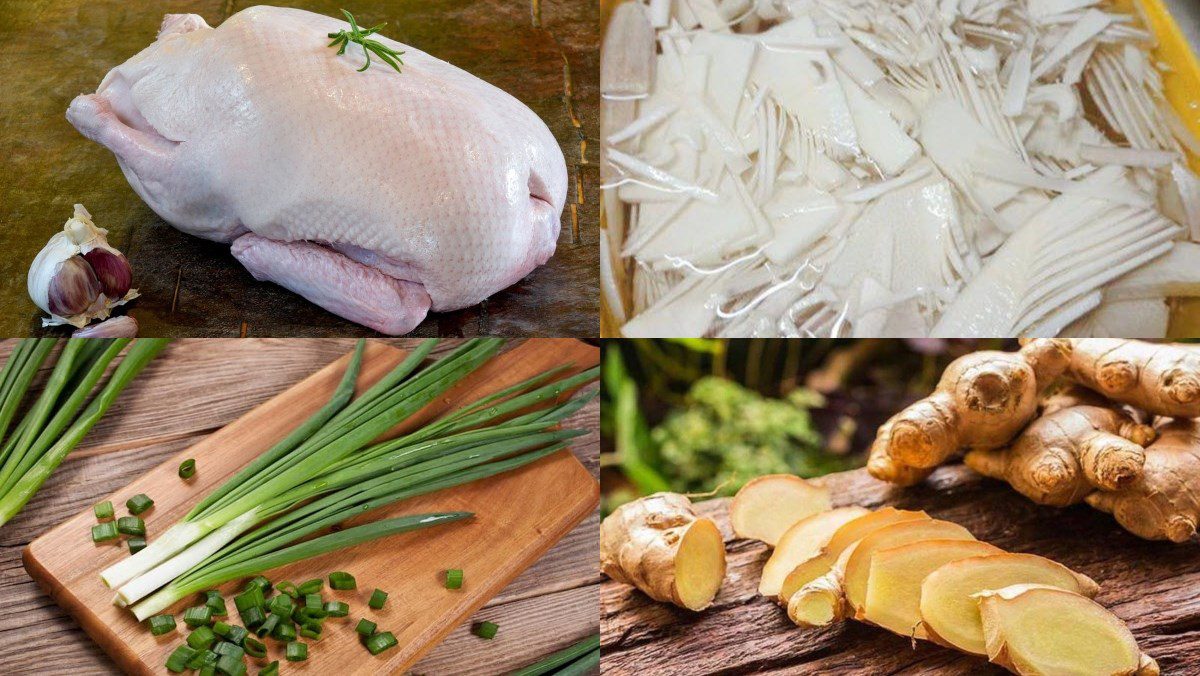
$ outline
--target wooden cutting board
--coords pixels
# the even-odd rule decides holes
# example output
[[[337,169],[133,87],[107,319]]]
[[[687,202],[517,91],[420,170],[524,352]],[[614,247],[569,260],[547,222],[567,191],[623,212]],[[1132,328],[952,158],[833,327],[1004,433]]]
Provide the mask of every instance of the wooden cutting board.
[[[560,452],[507,474],[398,503],[346,523],[351,525],[380,518],[426,512],[466,510],[477,514],[473,520],[386,538],[277,569],[267,575],[274,581],[291,580],[297,583],[342,569],[355,575],[359,587],[356,591],[323,592],[326,599],[346,601],[352,608],[349,617],[327,619],[322,640],[311,643],[307,662],[283,663],[282,645],[268,639],[269,660],[280,659],[282,670],[322,674],[371,674],[402,671],[536,560],[596,507],[600,486],[570,453]],[[126,611],[111,605],[112,593],[99,580],[98,572],[129,554],[125,545],[93,545],[89,530],[97,521],[89,508],[43,535],[24,549],[26,571],[129,674],[164,674],[167,655],[183,641],[182,609],[199,603],[198,596],[171,607],[182,631],[155,638]],[[184,515],[195,502],[321,407],[333,391],[350,357],[346,355],[108,497],[119,515],[128,514],[124,504],[131,496],[144,492],[156,502],[152,510],[143,514],[151,540]],[[571,340],[532,340],[498,356],[393,431],[392,435],[558,364],[571,364],[573,373],[598,363],[598,349]],[[402,360],[404,351],[374,343],[368,345],[358,383],[360,393]],[[361,616],[396,634],[400,646],[372,657],[357,640],[353,628]],[[440,573],[447,568],[463,568],[465,580],[462,590],[444,590]],[[187,457],[196,459],[197,475],[186,484],[176,476],[179,463]],[[383,610],[369,610],[366,600],[376,586],[390,594]],[[239,620],[231,598],[241,585],[237,580],[221,587],[234,621]]]

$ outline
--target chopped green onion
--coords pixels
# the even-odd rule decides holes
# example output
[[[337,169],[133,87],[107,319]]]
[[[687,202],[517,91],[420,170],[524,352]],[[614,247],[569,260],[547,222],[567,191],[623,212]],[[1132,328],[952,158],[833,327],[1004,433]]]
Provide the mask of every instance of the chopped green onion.
[[[230,642],[240,646],[244,645],[244,641],[249,637],[249,632],[246,628],[237,625],[233,625],[226,639]]]
[[[211,609],[213,616],[227,616],[228,614],[226,603],[218,590],[209,590],[204,592],[206,598],[205,605]]]
[[[215,642],[216,638],[215,634],[211,628],[205,625],[200,625],[187,636],[187,644],[193,648],[198,649],[207,649]]]
[[[216,676],[216,667],[215,662],[211,665],[207,664],[201,667],[201,668],[198,672],[198,676]]]
[[[370,621],[364,618],[361,618],[358,623],[355,630],[360,635],[366,637],[374,634],[377,626],[376,623]]]
[[[137,494],[131,498],[126,502],[126,506],[131,515],[138,515],[150,509],[154,504],[153,500],[144,494]]]
[[[279,672],[279,664],[278,659],[270,663],[259,672],[259,676],[278,676]]]
[[[183,617],[184,623],[191,627],[196,627],[210,624],[212,617],[212,609],[206,606],[197,606],[188,608],[184,613]]]
[[[266,577],[259,575],[251,579],[247,584],[247,590],[251,587],[258,587],[264,597],[272,591],[272,584]]]
[[[324,604],[324,609],[328,617],[346,617],[349,613],[349,607],[346,603],[338,601],[332,601]]]
[[[271,613],[255,630],[255,633],[260,637],[264,637],[274,631],[279,624],[281,620],[280,616]]]
[[[498,625],[488,621],[483,621],[473,626],[472,633],[484,639],[491,639],[496,636],[498,629]]]
[[[223,641],[218,643],[215,649],[215,652],[220,655],[232,655],[239,659],[243,656],[244,651],[243,647],[235,643],[227,641]]]
[[[301,595],[298,590],[297,586],[293,583],[289,581],[283,581],[275,586],[276,590],[292,598],[296,598]]]
[[[304,643],[296,641],[292,641],[287,644],[285,652],[285,657],[287,661],[303,661],[307,659],[308,653],[308,646]]]
[[[321,638],[323,626],[318,622],[310,622],[310,623],[303,624],[299,630],[300,635],[314,640],[318,640]]]
[[[511,674],[510,676],[542,676],[574,662],[580,658],[594,651],[598,651],[600,644],[600,634],[594,634],[567,648],[552,654]]]
[[[167,614],[151,616],[147,621],[152,635],[157,636],[172,632],[176,629],[176,622],[173,615]]]
[[[201,674],[207,673],[210,676],[214,676],[217,662],[220,656],[212,650],[205,650],[200,653],[199,668]],[[191,666],[197,661],[193,659],[188,665],[191,669],[196,667]]]
[[[245,627],[252,629],[258,626],[266,619],[266,615],[261,607],[257,606],[253,606],[244,610],[239,613]]]
[[[93,509],[96,518],[101,520],[106,519],[111,519],[114,515],[114,508],[111,501],[107,501],[96,504]]]
[[[371,596],[368,604],[370,608],[378,610],[378,609],[382,609],[388,597],[387,593],[377,588],[376,588]]]
[[[329,580],[330,588],[334,590],[352,590],[356,589],[356,579],[350,573],[342,571],[336,571],[329,574]]]
[[[244,611],[252,607],[257,607],[262,608],[265,604],[265,599],[261,588],[256,585],[251,585],[242,593],[234,596],[235,606],[239,611]]]
[[[237,676],[245,672],[245,667],[241,655],[227,654],[222,654],[219,658],[216,666],[218,671],[229,676]]]
[[[92,540],[96,543],[110,541],[119,538],[118,525],[112,521],[99,524],[91,528],[91,534]]]
[[[459,589],[462,587],[463,579],[463,571],[460,569],[450,569],[446,571],[445,587],[448,589]]]
[[[295,640],[297,636],[296,626],[289,622],[281,622],[271,633],[271,637],[281,642],[287,642]]]
[[[148,546],[145,537],[135,537],[137,536],[128,538],[127,543],[128,547],[131,554],[135,554]]]
[[[272,598],[268,606],[270,612],[283,616],[290,616],[294,608],[294,605],[291,597],[284,594],[280,594]]]
[[[175,673],[183,673],[187,668],[187,664],[196,652],[194,649],[186,645],[179,645],[169,656],[166,662],[166,668]]]
[[[323,606],[323,600],[320,594],[313,593],[305,594],[304,601],[305,607],[309,609],[321,609]]]
[[[209,655],[214,655],[214,663],[216,656],[212,651],[202,648],[198,648],[196,653],[189,659],[186,665],[188,669],[194,670],[199,669],[203,666]]]
[[[307,581],[298,586],[298,590],[301,595],[306,595],[318,593],[323,589],[324,581],[320,578],[316,578]]]
[[[140,517],[132,516],[121,517],[116,521],[118,531],[123,534],[134,536],[145,536],[146,532],[144,521]]]
[[[178,476],[182,479],[186,480],[192,478],[196,472],[196,461],[193,459],[187,459],[180,464],[178,470]]]
[[[366,645],[369,651],[372,655],[376,655],[388,649],[397,645],[397,640],[391,632],[379,632],[369,637],[366,641]]]
[[[267,650],[265,644],[253,638],[247,637],[244,646],[246,654],[256,658],[261,658],[267,656]]]
[[[212,626],[215,634],[222,637],[228,637],[232,630],[233,626],[228,623],[221,621],[216,621]]]

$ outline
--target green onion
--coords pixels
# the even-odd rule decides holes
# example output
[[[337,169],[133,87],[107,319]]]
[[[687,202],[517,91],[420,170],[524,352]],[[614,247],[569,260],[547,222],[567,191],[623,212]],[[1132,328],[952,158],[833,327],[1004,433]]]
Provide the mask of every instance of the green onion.
[[[216,639],[215,633],[210,627],[202,625],[198,627],[187,636],[187,644],[193,648],[198,649],[206,649],[210,647]]]
[[[215,652],[220,655],[231,655],[240,660],[245,652],[242,646],[232,642],[222,641],[215,647]],[[254,639],[246,639],[250,641]]]
[[[330,588],[334,590],[352,590],[356,589],[356,580],[350,573],[342,571],[336,571],[329,574],[329,580]]]
[[[378,610],[378,609],[382,609],[388,597],[387,593],[377,588],[373,592],[369,600],[368,604],[370,608]]]
[[[379,632],[367,638],[366,643],[368,650],[372,655],[376,655],[388,649],[397,645],[397,640],[391,632]]]
[[[281,642],[287,642],[295,640],[297,636],[297,632],[295,627],[290,621],[281,623],[272,630],[271,637]]]
[[[278,676],[279,672],[279,662],[277,660],[270,663],[259,672],[259,676]]]
[[[130,553],[135,554],[143,549],[148,545],[144,537],[138,537],[136,536],[128,538],[127,542]]]
[[[463,579],[463,571],[460,569],[450,569],[446,571],[445,587],[448,589],[459,589],[462,587]]]
[[[349,606],[345,603],[337,601],[325,602],[324,609],[328,617],[346,617],[349,613]]]
[[[377,521],[322,535],[322,531],[349,518],[402,500],[510,471],[560,450],[582,430],[556,430],[558,424],[590,398],[586,396],[557,403],[558,396],[597,377],[597,369],[547,383],[557,369],[482,398],[395,439],[375,443],[375,439],[419,411],[495,355],[503,342],[495,339],[467,340],[437,361],[421,366],[434,343],[424,341],[395,369],[355,399],[353,392],[364,347],[361,341],[331,401],[314,416],[238,472],[136,556],[121,560],[101,574],[106,583],[117,590],[117,603],[131,606],[136,617],[152,614],[199,590],[381,537],[469,518],[467,513],[417,515]]]
[[[287,661],[302,661],[307,660],[308,652],[308,646],[304,643],[296,641],[292,641],[287,644],[285,652],[285,657]]]
[[[255,634],[260,637],[264,637],[273,632],[279,624],[282,618],[279,615],[271,614],[255,629]]]
[[[216,621],[212,626],[214,633],[221,637],[228,637],[232,630],[233,625],[222,621]]]
[[[178,476],[182,479],[186,480],[192,478],[196,472],[196,461],[193,459],[187,459],[180,464],[178,470]]]
[[[216,664],[220,656],[211,649],[202,651],[199,655],[199,667],[201,675],[206,673],[212,676],[215,674]],[[198,668],[193,666],[197,661],[194,657],[188,664],[189,668]]]
[[[196,648],[196,651],[186,664],[187,669],[195,670],[201,668],[204,664],[209,655],[214,655],[214,661],[215,659],[215,654],[205,648]]]
[[[322,625],[317,622],[303,624],[299,630],[300,635],[315,640],[320,640],[322,633]]]
[[[275,586],[276,590],[294,599],[301,595],[296,585],[289,581],[283,581]]]
[[[138,515],[150,509],[154,504],[153,500],[144,494],[137,494],[131,498],[126,502],[126,506],[131,515]]]
[[[210,624],[212,617],[212,609],[206,606],[195,606],[185,610],[183,617],[184,623],[191,627],[195,627]]]
[[[318,593],[323,589],[324,581],[318,577],[307,581],[298,586],[298,593],[306,596],[311,594]]]
[[[114,522],[105,522],[91,527],[91,535],[93,542],[99,543],[100,542],[110,541],[119,538],[118,525]]]
[[[114,508],[111,501],[106,501],[101,503],[96,504],[93,509],[96,518],[100,520],[113,518],[114,514]]]
[[[226,654],[222,654],[219,658],[216,666],[218,671],[229,676],[237,676],[245,672],[245,666],[240,655]]]
[[[249,631],[245,628],[234,624],[231,628],[229,633],[226,637],[227,641],[239,646],[244,645],[245,640],[249,639]]]
[[[377,627],[376,623],[370,621],[364,618],[361,618],[358,623],[355,630],[360,636],[368,637],[374,634]]]
[[[498,630],[498,625],[488,621],[484,621],[474,625],[472,628],[472,633],[484,639],[490,639],[494,638]]]
[[[247,586],[247,590],[251,587],[257,587],[261,592],[264,597],[272,592],[272,585],[266,577],[259,575],[248,581]]]
[[[305,594],[304,601],[305,608],[312,610],[321,610],[323,607],[323,600],[320,594],[315,593]]]
[[[261,658],[267,656],[267,650],[265,644],[253,638],[248,637],[245,642],[244,646],[246,654],[256,658]]]
[[[196,651],[192,648],[186,645],[181,645],[174,650],[169,656],[166,662],[166,668],[175,673],[181,673],[186,670],[188,661],[195,655]]]
[[[258,606],[252,606],[239,612],[245,626],[252,629],[261,625],[266,619],[266,615],[262,607]]]
[[[211,609],[213,616],[227,616],[228,614],[226,603],[218,590],[208,590],[204,592],[205,598],[205,605]]]
[[[144,521],[139,517],[133,516],[119,517],[116,523],[118,531],[123,534],[137,536],[145,536],[146,532]]]
[[[514,672],[509,676],[541,676],[565,666],[594,651],[598,651],[600,646],[600,634],[594,634],[567,648],[552,654],[535,663]]]
[[[19,512],[65,458],[102,417],[127,385],[168,342],[160,339],[141,339],[134,342],[106,382],[97,389],[110,364],[131,340],[127,339],[100,340],[74,339],[66,341],[40,394],[0,449],[0,527]],[[54,339],[38,339],[24,348],[18,346],[0,373],[0,436],[9,429],[9,423],[27,391],[31,380],[56,343]]]
[[[555,672],[555,676],[583,676],[596,670],[600,663],[601,653],[599,648],[596,648],[573,662],[572,662]]]
[[[176,629],[176,622],[173,615],[167,614],[151,616],[147,621],[152,635],[157,636],[172,632]]]
[[[249,585],[246,590],[234,597],[235,607],[240,611],[246,610],[252,607],[257,607],[262,608],[265,604],[265,599],[261,587],[254,585]]]
[[[268,606],[268,610],[273,613],[283,616],[289,616],[294,608],[292,598],[284,594],[280,594],[272,598]]]

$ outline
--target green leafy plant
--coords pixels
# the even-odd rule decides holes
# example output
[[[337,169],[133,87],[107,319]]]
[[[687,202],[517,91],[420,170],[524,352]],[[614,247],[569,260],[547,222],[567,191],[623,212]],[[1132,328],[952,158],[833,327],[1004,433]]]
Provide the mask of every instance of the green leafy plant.
[[[356,72],[363,72],[371,66],[371,54],[375,54],[378,58],[388,64],[399,73],[403,62],[400,57],[404,52],[394,50],[379,42],[368,37],[377,33],[386,26],[386,22],[367,29],[360,28],[352,14],[343,9],[342,11],[351,27],[350,31],[343,30],[326,35],[333,40],[328,47],[341,46],[337,52],[339,56],[344,54],[349,44],[353,42],[363,47],[366,63]]]

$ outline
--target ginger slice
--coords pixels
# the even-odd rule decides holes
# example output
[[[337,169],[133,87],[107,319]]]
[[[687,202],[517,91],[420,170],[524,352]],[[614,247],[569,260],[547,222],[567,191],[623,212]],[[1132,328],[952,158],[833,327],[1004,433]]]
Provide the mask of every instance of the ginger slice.
[[[702,610],[711,604],[723,581],[726,569],[724,542],[719,529],[711,519],[697,517],[689,498],[673,493],[658,493],[622,505],[601,523],[601,567],[603,572],[617,582],[633,585],[657,601],[669,602],[689,610]]]
[[[773,597],[777,596],[785,578],[800,562],[818,556],[837,530],[848,521],[868,514],[870,510],[860,507],[855,506],[838,508],[815,514],[800,520],[787,529],[779,538],[774,551],[764,566],[758,592],[765,596]]]
[[[1039,584],[1066,590],[1091,598],[1098,592],[1098,585],[1091,579],[1049,559],[1034,554],[1005,553],[965,558],[946,563],[927,575],[921,585],[919,603],[921,620],[928,637],[935,642],[969,653],[987,655],[978,603],[974,595],[989,589],[999,589],[1018,584]]]
[[[1123,622],[1104,607],[1085,597],[1065,590],[1039,585],[1022,584],[977,593],[988,660],[1015,673],[1032,676],[1065,676],[1078,674],[1114,676],[1157,676],[1159,669],[1154,660],[1141,652],[1133,635]]]
[[[779,591],[779,600],[782,605],[787,605],[793,593],[806,584],[828,573],[835,564],[843,551],[857,541],[877,529],[896,523],[915,520],[930,520],[929,515],[922,511],[899,510],[889,507],[885,507],[849,521],[837,530],[819,554],[804,560],[797,564],[785,577]]]
[[[929,637],[921,622],[920,603],[923,582],[929,574],[948,563],[968,558],[1002,553],[1001,549],[987,543],[971,540],[950,539],[944,540],[925,540],[878,551],[871,557],[862,619],[906,637],[925,639]]]
[[[793,475],[775,474],[757,477],[745,484],[733,498],[729,512],[732,526],[738,537],[759,540],[774,547],[784,532],[796,522],[817,513],[831,509],[830,490],[821,483],[808,481]]]
[[[916,521],[894,524],[877,530],[862,539],[845,562],[843,588],[847,603],[856,619],[863,619],[871,562],[875,554],[884,550],[911,543],[929,540],[976,540],[966,528],[952,522],[932,519],[925,521]]]

